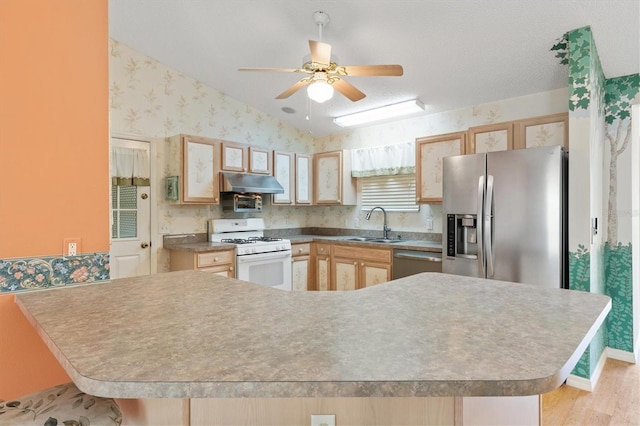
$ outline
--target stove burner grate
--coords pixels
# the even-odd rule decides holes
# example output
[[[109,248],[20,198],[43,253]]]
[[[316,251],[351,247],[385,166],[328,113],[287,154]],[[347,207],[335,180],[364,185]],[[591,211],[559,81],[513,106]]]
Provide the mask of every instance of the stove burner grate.
[[[223,243],[243,244],[246,244],[255,243],[255,241],[251,239],[233,238],[227,238],[219,240]]]
[[[260,237],[249,237],[248,240],[252,242],[256,241],[267,242],[271,242],[280,241],[283,239],[279,238],[262,236]]]

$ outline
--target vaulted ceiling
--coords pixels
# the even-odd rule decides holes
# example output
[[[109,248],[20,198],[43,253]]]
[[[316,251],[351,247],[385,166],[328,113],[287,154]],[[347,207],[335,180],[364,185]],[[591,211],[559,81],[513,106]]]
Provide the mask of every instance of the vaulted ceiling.
[[[589,25],[592,29],[606,78],[640,72],[640,1],[635,0],[109,0],[109,29],[111,37],[236,99],[315,136],[344,132],[332,122],[332,117],[415,98],[424,102],[428,114],[565,87],[567,83],[567,71],[550,49],[566,31]],[[403,77],[345,77],[368,96],[354,103],[337,93],[323,105],[309,101],[303,89],[280,101],[275,97],[304,76],[296,73],[268,73],[238,72],[239,67],[299,68],[309,53],[308,40],[318,40],[320,35],[312,13],[319,10],[326,12],[331,20],[322,30],[322,41],[330,43],[340,65],[399,64],[405,68]]]

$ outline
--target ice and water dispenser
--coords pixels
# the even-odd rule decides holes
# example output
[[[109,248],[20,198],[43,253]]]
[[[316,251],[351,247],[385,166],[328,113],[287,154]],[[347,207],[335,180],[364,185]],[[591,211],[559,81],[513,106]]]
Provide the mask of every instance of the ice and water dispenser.
[[[447,214],[447,256],[452,257],[457,257],[469,259],[477,259],[478,252],[477,235],[477,216],[470,214]]]

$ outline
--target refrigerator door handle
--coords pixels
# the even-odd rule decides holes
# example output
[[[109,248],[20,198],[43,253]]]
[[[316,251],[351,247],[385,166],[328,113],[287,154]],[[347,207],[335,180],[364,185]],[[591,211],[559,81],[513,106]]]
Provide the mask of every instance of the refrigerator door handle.
[[[483,225],[484,217],[483,213],[484,209],[484,193],[485,179],[484,175],[479,177],[478,184],[477,212],[476,221],[476,229],[478,253],[478,270],[480,274],[480,277],[485,277],[484,241]]]
[[[486,259],[487,278],[493,277],[494,273],[493,248],[493,238],[492,225],[493,221],[492,210],[494,186],[494,177],[491,175],[487,175],[487,189],[484,207],[484,214],[483,218],[485,223],[483,227],[485,232],[483,233],[484,248]]]

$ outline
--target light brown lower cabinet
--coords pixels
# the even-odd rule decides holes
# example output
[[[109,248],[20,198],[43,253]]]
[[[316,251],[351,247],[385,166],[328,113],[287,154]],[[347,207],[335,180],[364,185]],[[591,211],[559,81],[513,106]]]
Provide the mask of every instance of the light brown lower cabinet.
[[[189,270],[196,270],[212,272],[230,278],[235,278],[235,250],[200,252],[195,252],[176,250],[169,250],[170,254],[170,271]]]
[[[292,291],[305,291],[309,289],[309,281],[311,268],[310,253],[310,243],[300,243],[296,244],[292,244]]]
[[[313,280],[309,285],[309,290],[332,291],[354,290],[371,286],[392,280],[392,268],[391,264],[392,254],[390,249],[382,248],[371,248],[352,245],[342,245],[338,243],[321,243],[313,242],[311,251],[314,270],[312,274]]]
[[[391,280],[391,249],[363,248],[359,248],[355,251],[353,246],[346,246],[335,244],[332,248],[331,270],[333,271],[332,280],[332,290],[353,290],[368,287]]]

